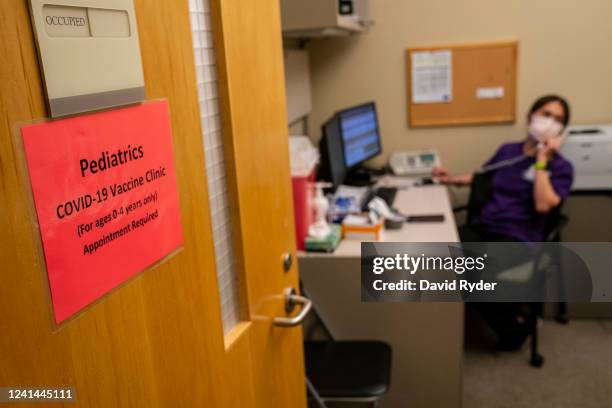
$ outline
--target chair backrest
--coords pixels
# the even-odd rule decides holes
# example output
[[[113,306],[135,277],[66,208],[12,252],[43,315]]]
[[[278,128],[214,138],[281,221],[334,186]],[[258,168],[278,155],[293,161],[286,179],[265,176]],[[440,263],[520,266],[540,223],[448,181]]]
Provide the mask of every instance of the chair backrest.
[[[483,207],[490,197],[492,190],[492,178],[495,171],[487,171],[489,172],[477,173],[479,172],[474,173],[470,188],[470,192],[467,207],[467,223],[469,224],[473,222],[475,218],[479,215]],[[547,215],[545,229],[545,237],[549,236],[551,232],[557,229],[563,216],[562,217],[561,211],[563,204],[563,200],[559,205],[552,209]]]
[[[477,173],[479,172],[474,173],[470,187],[470,192],[467,207],[467,223],[470,224],[480,213],[483,207],[490,197],[491,196],[492,182],[492,176],[494,172],[490,171],[491,172]]]

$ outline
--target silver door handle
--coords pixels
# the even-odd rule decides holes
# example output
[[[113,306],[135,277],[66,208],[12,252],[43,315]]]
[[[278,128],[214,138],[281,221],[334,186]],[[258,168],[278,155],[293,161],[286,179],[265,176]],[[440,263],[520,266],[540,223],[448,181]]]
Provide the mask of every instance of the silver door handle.
[[[276,317],[272,320],[275,326],[286,327],[293,327],[301,324],[309,313],[312,307],[312,301],[305,297],[296,294],[295,288],[287,288],[285,291],[285,309],[286,313],[291,313],[297,304],[302,306],[300,311],[295,317]]]

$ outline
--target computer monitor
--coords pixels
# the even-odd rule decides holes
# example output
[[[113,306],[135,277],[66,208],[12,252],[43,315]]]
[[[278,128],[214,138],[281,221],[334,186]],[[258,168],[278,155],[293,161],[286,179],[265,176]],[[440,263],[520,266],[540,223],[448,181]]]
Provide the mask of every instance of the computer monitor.
[[[337,113],[339,123],[345,167],[349,170],[354,168],[365,161],[374,157],[381,153],[381,145],[379,128],[375,103],[371,102],[365,104],[343,110]]]
[[[347,174],[347,169],[344,162],[343,144],[341,137],[339,116],[335,115],[322,125],[322,137],[319,144],[321,156],[321,164],[318,175],[318,179],[327,181],[332,183],[334,189],[339,185],[343,183]]]

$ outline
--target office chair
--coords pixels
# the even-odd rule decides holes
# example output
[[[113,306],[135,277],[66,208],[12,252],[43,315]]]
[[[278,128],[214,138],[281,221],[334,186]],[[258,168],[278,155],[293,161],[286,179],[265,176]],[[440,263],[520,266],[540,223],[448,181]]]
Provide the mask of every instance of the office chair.
[[[468,225],[472,223],[480,213],[483,207],[491,195],[491,182],[494,171],[480,173],[475,173],[472,180],[470,192],[467,205],[454,208],[453,211],[456,213],[463,211],[467,211],[467,215],[466,220]],[[542,367],[544,359],[538,350],[538,318],[542,317],[543,311],[543,304],[540,302],[529,302],[525,304],[529,310],[528,327],[531,340],[531,349],[530,364],[534,367]],[[561,213],[562,203],[548,213],[546,221],[544,242],[560,242],[560,232],[568,222],[568,218]],[[566,302],[559,302],[557,311],[556,320],[560,323],[568,323]],[[539,272],[536,270],[544,253],[537,253],[533,264],[534,272]],[[562,286],[564,280],[562,278],[558,280]],[[562,275],[562,270],[559,265],[559,275]],[[542,279],[541,274],[534,274]],[[559,291],[564,292],[564,288],[561,287]]]
[[[388,390],[390,385],[391,365],[391,349],[388,344],[378,341],[332,341],[305,341],[304,346],[306,373],[308,379],[314,389],[310,390],[316,400],[321,400],[325,403],[330,402],[365,404],[370,404],[375,407]]]
[[[369,404],[373,407],[377,407],[380,400],[387,392],[390,386],[392,353],[391,347],[387,343],[379,341],[342,341],[334,340],[329,329],[321,317],[317,315],[318,319],[316,324],[322,326],[331,340],[304,341],[304,350],[307,387],[310,395],[319,408],[327,408],[326,402],[363,405]]]

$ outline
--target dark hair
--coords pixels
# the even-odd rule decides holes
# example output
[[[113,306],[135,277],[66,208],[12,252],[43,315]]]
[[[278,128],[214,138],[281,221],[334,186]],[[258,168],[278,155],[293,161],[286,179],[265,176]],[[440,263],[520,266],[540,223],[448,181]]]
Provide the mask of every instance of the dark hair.
[[[570,120],[570,108],[568,103],[563,97],[556,95],[547,95],[541,97],[534,102],[529,112],[528,117],[529,119],[537,111],[544,106],[552,102],[557,102],[561,104],[565,112],[563,124],[564,129],[568,124]]]

